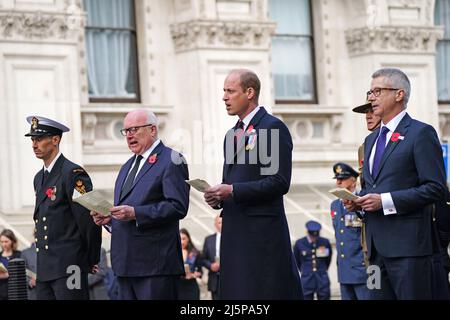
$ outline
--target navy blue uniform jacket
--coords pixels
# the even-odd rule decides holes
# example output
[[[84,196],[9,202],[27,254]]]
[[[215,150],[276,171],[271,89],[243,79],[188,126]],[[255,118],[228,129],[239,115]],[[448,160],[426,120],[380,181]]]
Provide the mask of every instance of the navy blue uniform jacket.
[[[130,168],[134,161],[134,156],[123,165],[119,173],[115,186],[114,202],[115,206],[128,205],[134,207],[137,220],[125,221],[112,220],[111,258],[113,271],[117,276],[126,277],[183,275],[184,270],[179,232],[179,221],[187,215],[189,200],[189,186],[184,180],[188,179],[188,168],[180,154],[165,146],[160,141],[147,160],[143,158],[144,164],[137,175],[131,190],[120,198],[120,192]]]
[[[252,126],[258,134],[255,146],[252,150],[247,150],[244,146],[238,147],[238,159],[240,153],[245,153],[245,164],[224,164],[223,173],[223,183],[233,185],[233,196],[223,200],[221,251],[220,289],[221,299],[296,299],[302,297],[301,284],[290,241],[290,236],[283,203],[283,195],[287,193],[290,185],[292,165],[292,140],[288,129],[283,122],[267,113],[265,109],[261,108],[252,119],[247,130]],[[249,157],[258,153],[262,146],[263,129],[268,130],[268,153],[279,162],[278,169],[273,175],[261,175],[261,169],[274,165],[274,160],[265,166],[259,154],[256,164],[249,164]],[[278,132],[280,139],[276,138],[274,149],[271,149],[271,132]]]
[[[37,273],[38,281],[49,281],[72,275],[66,271],[70,265],[78,265],[83,273],[88,273],[92,267],[100,261],[101,234],[101,227],[95,225],[88,209],[72,201],[73,193],[76,188],[82,192],[88,192],[92,190],[92,183],[87,173],[79,166],[71,162],[61,155],[56,162],[47,179],[43,182],[43,169],[38,172],[34,179],[34,187],[36,194],[36,203],[34,213],[34,217],[36,229]]]
[[[382,210],[366,213],[366,239],[370,258],[373,244],[382,256],[389,257],[406,257],[432,255],[431,219],[432,203],[443,200],[446,193],[444,166],[441,146],[434,128],[426,124],[412,119],[407,113],[394,131],[404,137],[395,141],[390,140],[386,147],[380,163],[378,174],[374,177],[370,174],[369,165],[363,165],[365,184],[360,195],[371,193],[383,193],[390,192],[398,214],[384,216]],[[364,163],[369,164],[369,157],[379,133],[379,128],[366,138]]]

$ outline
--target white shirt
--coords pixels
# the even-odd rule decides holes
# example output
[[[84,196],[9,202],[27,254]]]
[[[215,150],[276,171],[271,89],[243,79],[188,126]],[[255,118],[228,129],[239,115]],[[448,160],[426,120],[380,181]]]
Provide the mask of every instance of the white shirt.
[[[250,122],[252,119],[260,109],[260,106],[258,106],[242,120],[244,123],[244,129],[243,127],[244,132],[245,132],[250,123]]]
[[[406,115],[406,111],[404,110],[397,115],[390,121],[385,125],[382,121],[379,133],[381,133],[383,127],[387,127],[389,130],[386,135],[386,146],[389,141],[392,135],[395,131],[398,125],[404,117]],[[396,209],[390,193],[382,193],[381,195],[382,205],[384,215],[398,214]],[[375,154],[376,146],[376,140],[370,154],[369,163],[370,171],[372,174],[373,163]]]
[[[220,257],[220,245],[221,237],[221,233],[217,232],[216,235],[215,251],[216,250],[215,256],[217,257]]]
[[[53,160],[48,167],[45,167],[45,163],[43,167],[45,173],[45,169],[46,170],[50,173],[55,164],[59,158],[62,154],[60,150],[59,152],[55,158]]]

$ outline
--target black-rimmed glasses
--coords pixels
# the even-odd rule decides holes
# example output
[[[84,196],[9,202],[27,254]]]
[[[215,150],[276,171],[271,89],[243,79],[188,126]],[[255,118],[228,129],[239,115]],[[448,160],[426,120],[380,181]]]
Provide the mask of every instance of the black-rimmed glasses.
[[[141,128],[149,126],[153,126],[155,124],[147,124],[145,125],[138,126],[127,128],[121,129],[120,132],[123,136],[127,136],[128,132],[129,133],[132,135],[133,135]]]
[[[366,97],[368,98],[372,93],[375,97],[379,97],[383,89],[384,90],[401,90],[397,88],[381,88],[377,87],[372,90],[370,90],[366,92]]]

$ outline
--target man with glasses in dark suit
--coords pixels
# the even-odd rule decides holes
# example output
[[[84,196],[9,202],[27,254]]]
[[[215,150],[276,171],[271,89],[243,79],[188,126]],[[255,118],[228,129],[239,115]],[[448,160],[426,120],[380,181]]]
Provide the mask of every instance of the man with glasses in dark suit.
[[[124,120],[124,128],[120,131],[126,138],[127,144],[133,155],[122,167],[116,180],[114,196],[114,207],[110,208],[111,215],[106,217],[97,212],[91,213],[97,225],[106,225],[112,234],[111,245],[111,264],[119,286],[119,300],[172,300],[177,298],[176,289],[177,280],[184,272],[184,268],[179,231],[179,221],[187,215],[189,200],[189,186],[185,182],[188,178],[188,168],[182,155],[164,145],[158,137],[157,117],[148,109],[137,109],[128,113]]]

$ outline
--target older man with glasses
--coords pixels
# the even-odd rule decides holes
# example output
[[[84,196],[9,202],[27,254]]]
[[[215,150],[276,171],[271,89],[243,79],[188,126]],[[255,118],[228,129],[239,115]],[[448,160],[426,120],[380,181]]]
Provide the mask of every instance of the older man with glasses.
[[[407,114],[406,109],[411,90],[409,78],[399,69],[385,68],[377,71],[372,75],[371,89],[367,93],[367,99],[371,104],[374,115],[381,117],[382,125],[365,139],[365,150],[363,171],[365,182],[359,198],[353,201],[346,201],[346,207],[348,211],[364,210],[366,223],[366,235],[369,263],[379,271],[376,275],[380,281],[380,286],[376,286],[370,291],[371,299],[433,299],[432,284],[433,268],[432,264],[433,242],[432,207],[436,201],[443,200],[446,192],[444,166],[441,147],[436,131],[432,126],[413,119]]]
[[[184,273],[184,269],[179,231],[179,221],[187,215],[189,200],[189,187],[185,182],[188,178],[188,168],[185,160],[181,154],[165,146],[158,137],[157,119],[153,113],[145,108],[129,112],[124,120],[124,128],[120,131],[126,138],[127,144],[133,155],[122,167],[116,180],[114,196],[114,207],[110,208],[111,215],[106,217],[97,212],[91,212],[97,225],[105,225],[112,235],[111,246],[111,257],[112,267],[119,285],[119,300],[135,300],[160,299],[171,300],[176,299],[176,281]]]

